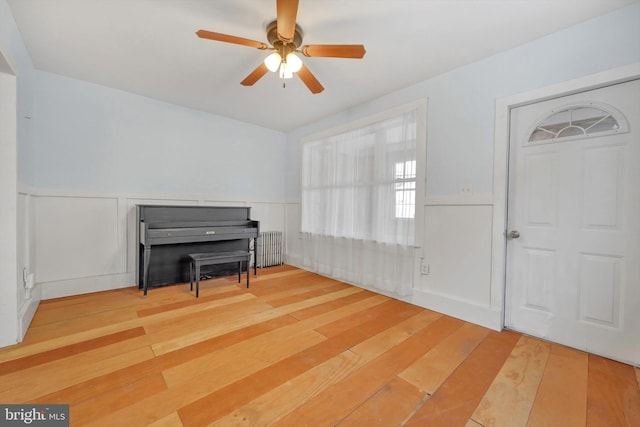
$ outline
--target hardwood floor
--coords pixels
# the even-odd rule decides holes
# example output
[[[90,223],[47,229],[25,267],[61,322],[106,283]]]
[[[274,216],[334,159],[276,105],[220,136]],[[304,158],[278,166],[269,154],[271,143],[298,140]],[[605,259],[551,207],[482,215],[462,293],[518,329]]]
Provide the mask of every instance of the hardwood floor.
[[[261,270],[248,290],[233,277],[202,281],[199,300],[189,293],[189,284],[153,289],[145,300],[135,288],[43,301],[22,344],[0,350],[0,403],[70,403],[71,425],[120,426],[198,426],[202,425],[353,426],[640,426],[640,371],[630,366],[509,331],[500,333],[288,266]]]

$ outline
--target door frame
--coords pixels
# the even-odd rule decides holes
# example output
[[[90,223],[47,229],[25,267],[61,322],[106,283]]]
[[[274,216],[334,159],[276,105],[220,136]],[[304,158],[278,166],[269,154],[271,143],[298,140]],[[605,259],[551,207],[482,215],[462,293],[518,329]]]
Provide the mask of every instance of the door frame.
[[[17,79],[9,58],[5,56],[0,45],[0,199],[4,203],[0,207],[0,232],[3,237],[0,243],[0,300],[0,347],[12,345],[20,341],[18,319],[18,293],[17,252],[17,197]]]
[[[495,104],[493,200],[491,272],[491,308],[501,312],[500,321],[500,329],[504,329],[506,310],[506,235],[508,200],[510,129],[510,114],[512,109],[518,107],[591,90],[629,81],[640,78],[640,61],[629,65],[612,69],[507,97],[497,99]]]

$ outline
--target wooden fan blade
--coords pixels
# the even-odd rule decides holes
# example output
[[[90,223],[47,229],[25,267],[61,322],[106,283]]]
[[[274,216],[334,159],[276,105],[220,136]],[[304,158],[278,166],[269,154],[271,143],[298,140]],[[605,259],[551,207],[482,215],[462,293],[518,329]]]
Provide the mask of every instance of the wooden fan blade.
[[[288,43],[293,41],[295,33],[296,20],[299,0],[277,0],[277,34],[279,39]]]
[[[299,77],[314,95],[321,92],[325,89],[307,67],[303,64],[301,69],[296,73]]]
[[[254,84],[268,72],[269,70],[265,64],[261,63],[258,67],[245,78],[241,83],[242,85],[247,86],[251,86]]]
[[[267,44],[257,41],[253,40],[229,35],[220,33],[213,32],[205,30],[200,30],[195,33],[200,38],[224,42],[236,44],[252,47],[263,50],[268,48]]]
[[[364,45],[305,45],[300,49],[303,54],[308,57],[327,57],[350,58],[363,58],[366,52]]]

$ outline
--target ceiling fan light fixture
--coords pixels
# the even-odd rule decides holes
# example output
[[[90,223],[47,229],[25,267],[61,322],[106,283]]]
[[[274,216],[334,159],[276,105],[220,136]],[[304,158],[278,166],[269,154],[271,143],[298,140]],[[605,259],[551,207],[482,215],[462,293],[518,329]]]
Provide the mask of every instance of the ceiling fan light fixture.
[[[288,64],[288,67],[291,72],[295,73],[299,71],[301,69],[302,65],[302,61],[298,56],[293,53],[289,53],[286,57],[286,64]]]
[[[282,62],[282,58],[278,52],[274,52],[265,58],[264,63],[271,72],[273,72],[277,71],[280,66]]]
[[[293,72],[287,62],[282,62],[280,66],[280,72],[279,74],[280,78],[285,79],[289,79],[293,77]]]

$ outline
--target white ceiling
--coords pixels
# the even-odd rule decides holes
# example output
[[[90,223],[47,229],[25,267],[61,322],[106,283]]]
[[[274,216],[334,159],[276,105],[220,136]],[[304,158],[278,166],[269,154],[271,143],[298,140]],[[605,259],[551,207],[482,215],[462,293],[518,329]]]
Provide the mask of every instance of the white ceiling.
[[[37,69],[91,82],[172,103],[283,131],[289,130],[436,75],[508,49],[632,3],[639,0],[300,0],[297,21],[304,33],[303,44],[364,44],[367,52],[362,60],[330,58],[302,58],[325,88],[324,92],[313,96],[298,78],[288,80],[285,90],[276,74],[269,73],[252,87],[241,87],[240,83],[269,53],[248,47],[200,39],[194,33],[204,29],[266,42],[265,28],[275,17],[275,0],[8,0],[27,48]]]

